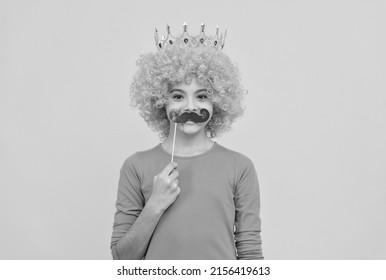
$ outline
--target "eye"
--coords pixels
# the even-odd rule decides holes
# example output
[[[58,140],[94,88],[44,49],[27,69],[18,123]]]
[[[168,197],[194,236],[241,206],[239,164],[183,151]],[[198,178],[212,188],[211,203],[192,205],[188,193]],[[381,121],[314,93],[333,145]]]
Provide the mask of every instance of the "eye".
[[[208,95],[206,93],[202,93],[198,95],[197,94],[197,98],[200,100],[204,100],[208,99]]]
[[[178,101],[183,99],[183,95],[178,93],[174,93],[173,95],[172,93],[172,99]]]

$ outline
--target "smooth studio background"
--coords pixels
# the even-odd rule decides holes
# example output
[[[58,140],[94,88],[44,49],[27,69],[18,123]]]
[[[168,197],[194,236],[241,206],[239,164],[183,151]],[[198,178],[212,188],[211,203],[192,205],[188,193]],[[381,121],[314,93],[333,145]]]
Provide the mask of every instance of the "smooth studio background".
[[[244,85],[248,90],[245,115],[235,123],[233,131],[217,139],[218,143],[248,155],[254,162],[258,173],[262,196],[263,248],[266,259],[386,259],[386,177],[385,173],[386,159],[386,54],[385,20],[386,6],[385,1],[205,1],[1,1],[0,5],[0,259],[110,259],[110,242],[119,171],[124,160],[133,152],[155,146],[160,141],[134,110],[129,108],[129,84],[136,69],[135,62],[140,54],[156,50],[153,37],[155,27],[164,35],[169,22],[173,34],[180,33],[185,20],[192,35],[198,34],[201,22],[205,22],[207,34],[214,34],[216,25],[229,31],[224,51],[239,65]]]

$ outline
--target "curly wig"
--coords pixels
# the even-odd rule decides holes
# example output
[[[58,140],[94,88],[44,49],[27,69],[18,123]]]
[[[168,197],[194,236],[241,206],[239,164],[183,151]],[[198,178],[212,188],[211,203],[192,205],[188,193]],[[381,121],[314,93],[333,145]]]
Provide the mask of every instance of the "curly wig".
[[[222,52],[209,47],[186,48],[175,46],[170,46],[155,53],[149,53],[141,56],[137,62],[138,70],[135,74],[130,88],[131,106],[138,107],[141,115],[147,123],[149,127],[158,132],[161,139],[165,139],[169,135],[170,123],[166,114],[166,107],[169,97],[169,91],[170,87],[183,81],[188,82],[194,74],[200,84],[208,88],[208,94],[213,103],[213,115],[206,127],[206,131],[209,137],[213,138],[230,129],[231,125],[235,119],[242,115],[244,108],[242,105],[242,99],[247,91],[242,87],[237,66],[231,61],[227,55]]]

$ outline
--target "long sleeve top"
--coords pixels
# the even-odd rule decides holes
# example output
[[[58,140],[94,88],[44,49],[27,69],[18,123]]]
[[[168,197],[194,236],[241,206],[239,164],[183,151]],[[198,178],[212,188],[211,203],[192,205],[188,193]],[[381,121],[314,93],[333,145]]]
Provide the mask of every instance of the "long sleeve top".
[[[239,153],[228,149],[215,142],[212,148],[204,153],[198,155],[186,157],[173,157],[178,164],[180,194],[176,200],[162,215],[154,231],[148,246],[144,259],[214,259],[220,260],[235,259],[263,259],[261,243],[260,197],[258,180],[253,163],[250,159]],[[125,234],[138,217],[151,194],[152,190],[153,178],[171,161],[171,156],[159,144],[151,149],[135,153],[126,159],[120,171],[118,191],[111,243],[111,248],[114,260],[120,258],[115,249],[117,243]]]

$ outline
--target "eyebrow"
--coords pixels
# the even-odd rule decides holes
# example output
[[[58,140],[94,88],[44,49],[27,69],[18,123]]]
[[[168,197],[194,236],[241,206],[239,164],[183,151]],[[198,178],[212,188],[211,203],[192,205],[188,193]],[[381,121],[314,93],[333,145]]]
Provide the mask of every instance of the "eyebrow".
[[[171,93],[175,91],[182,93],[186,93],[184,90],[177,88],[173,89],[172,89],[168,92]],[[195,94],[200,92],[205,91],[207,92],[209,90],[205,88],[200,88],[202,89],[199,89],[194,92]]]

